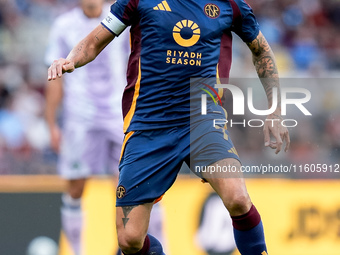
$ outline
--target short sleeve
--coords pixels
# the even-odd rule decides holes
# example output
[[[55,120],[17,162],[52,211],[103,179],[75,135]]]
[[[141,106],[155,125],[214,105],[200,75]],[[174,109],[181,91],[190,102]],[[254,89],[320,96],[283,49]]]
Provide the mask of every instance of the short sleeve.
[[[52,25],[49,36],[47,47],[44,58],[44,61],[47,66],[51,65],[52,62],[56,59],[62,58],[66,58],[70,50],[67,46],[63,34],[64,29],[65,29],[60,21],[61,20],[56,20],[56,22]]]
[[[113,33],[118,36],[126,27],[133,24],[138,17],[137,7],[138,7],[139,0],[118,0],[113,4],[111,5],[111,9],[108,15],[101,23],[108,29]]]
[[[257,21],[252,9],[249,4],[246,3],[245,0],[234,0],[238,7],[240,12],[241,17],[240,19],[236,19],[237,21],[235,25],[234,23],[233,31],[245,42],[250,42],[252,41],[256,38],[260,31],[258,22]]]

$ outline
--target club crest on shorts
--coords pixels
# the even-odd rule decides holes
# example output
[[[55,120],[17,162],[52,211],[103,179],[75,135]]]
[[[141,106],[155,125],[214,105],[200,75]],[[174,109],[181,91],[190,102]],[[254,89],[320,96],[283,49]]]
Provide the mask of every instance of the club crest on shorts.
[[[126,189],[121,185],[117,187],[116,194],[117,198],[119,199],[124,197],[126,193]]]
[[[220,8],[215,4],[209,3],[204,6],[204,13],[209,17],[213,19],[217,18],[218,16],[219,18],[220,12]]]

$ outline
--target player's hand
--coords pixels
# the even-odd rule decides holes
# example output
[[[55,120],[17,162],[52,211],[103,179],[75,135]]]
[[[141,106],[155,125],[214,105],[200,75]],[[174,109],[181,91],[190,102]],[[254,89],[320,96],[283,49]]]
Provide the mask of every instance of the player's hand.
[[[275,153],[277,154],[280,152],[283,145],[285,142],[285,147],[284,151],[287,152],[289,148],[290,144],[290,138],[289,134],[288,129],[281,124],[282,118],[279,114],[274,113],[270,115],[269,115],[266,120],[264,126],[263,133],[264,131],[264,142],[266,147],[271,147],[269,148],[275,149]],[[271,135],[274,139],[275,140],[271,140]]]
[[[57,60],[54,60],[50,67],[48,69],[48,81],[57,79],[57,77],[61,77],[63,73],[68,72],[68,73],[73,72],[75,68],[74,63],[67,59],[61,58]]]
[[[60,128],[56,125],[50,128],[50,140],[51,148],[57,153],[59,153],[60,147],[61,137],[61,133]]]

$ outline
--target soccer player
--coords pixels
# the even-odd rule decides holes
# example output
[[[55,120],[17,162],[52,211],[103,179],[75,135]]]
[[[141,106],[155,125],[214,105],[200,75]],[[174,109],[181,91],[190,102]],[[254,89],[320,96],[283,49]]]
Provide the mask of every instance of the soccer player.
[[[205,0],[117,0],[112,6],[107,18],[73,48],[66,59],[55,60],[48,70],[48,80],[58,79],[66,72],[70,72],[90,62],[117,36],[128,26],[131,26],[131,53],[128,66],[128,83],[123,96],[123,109],[125,138],[123,144],[116,204],[118,242],[124,254],[164,254],[160,243],[152,236],[147,234],[148,225],[151,208],[173,184],[183,161],[187,162],[193,170],[197,165],[214,167],[221,166],[232,166],[240,169],[241,163],[227,130],[211,125],[213,118],[224,118],[223,109],[211,100],[207,103],[207,115],[202,116],[190,108],[190,78],[228,78],[231,61],[231,31],[235,32],[249,47],[253,56],[253,61],[266,93],[269,107],[274,102],[272,88],[279,89],[278,73],[273,54],[259,27],[251,8],[244,0],[211,1]],[[242,255],[263,255],[267,254],[263,228],[260,215],[251,201],[243,178],[232,175],[226,178],[203,172],[200,177],[209,183],[221,198],[232,218],[235,242]],[[288,131],[279,121],[269,120],[282,118],[279,101],[275,112],[267,116],[264,132],[265,145],[275,149],[276,154],[280,152],[284,143],[287,151],[290,141]]]
[[[81,235],[83,227],[83,213],[81,207],[81,200],[86,180],[92,175],[118,175],[118,165],[123,136],[122,130],[121,95],[126,84],[126,68],[129,51],[129,43],[128,32],[107,48],[95,61],[71,75],[48,82],[46,89],[46,119],[50,131],[51,145],[54,150],[59,153],[58,170],[62,178],[68,179],[68,189],[62,197],[62,205],[61,212],[62,228],[75,254],[81,254]],[[58,17],[51,28],[50,41],[46,54],[46,63],[51,64],[54,59],[67,56],[68,52],[106,17],[109,4],[105,4],[103,0],[81,0],[79,6]],[[59,127],[57,112],[62,102],[62,132]]]

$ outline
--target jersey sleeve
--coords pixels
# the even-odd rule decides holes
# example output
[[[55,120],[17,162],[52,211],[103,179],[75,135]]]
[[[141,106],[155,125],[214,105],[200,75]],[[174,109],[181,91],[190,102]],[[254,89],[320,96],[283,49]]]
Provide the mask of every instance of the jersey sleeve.
[[[111,9],[108,15],[101,23],[104,26],[110,31],[117,36],[123,32],[126,27],[132,25],[137,18],[138,16],[137,10],[138,2],[140,0],[118,0],[113,4],[111,5]]]
[[[250,42],[254,40],[256,38],[260,31],[258,22],[257,21],[252,9],[245,1],[246,0],[234,0],[238,7],[240,14],[240,18],[235,20],[236,21],[233,27],[233,31],[245,42]]]
[[[57,20],[52,26],[50,31],[49,38],[44,58],[44,61],[47,66],[51,65],[52,62],[57,59],[62,58],[66,58],[70,50],[67,46],[64,36],[63,37],[65,27],[64,27],[62,22],[59,21],[61,20]]]

